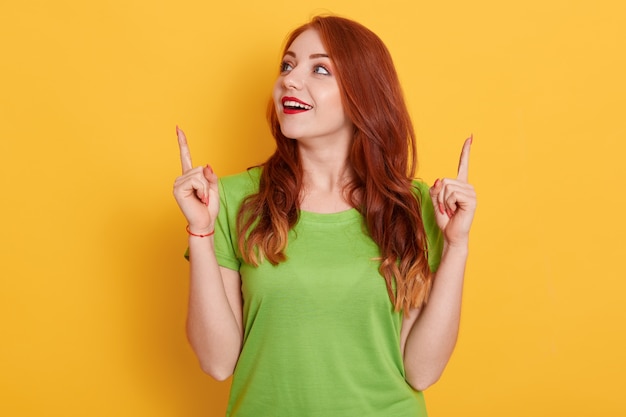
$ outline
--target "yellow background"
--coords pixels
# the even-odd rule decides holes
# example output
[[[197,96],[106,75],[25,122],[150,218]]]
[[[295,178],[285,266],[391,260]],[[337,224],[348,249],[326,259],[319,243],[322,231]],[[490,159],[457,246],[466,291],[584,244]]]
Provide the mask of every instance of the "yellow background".
[[[174,126],[186,129],[196,164],[210,162],[221,176],[263,161],[273,147],[264,118],[265,105],[277,68],[284,34],[316,13],[330,11],[359,20],[379,34],[390,48],[402,80],[419,137],[420,176],[432,183],[436,177],[453,176],[462,139],[474,133],[471,176],[481,199],[473,231],[460,340],[445,375],[426,395],[431,416],[626,416],[623,393],[626,370],[625,244],[626,226],[623,189],[626,142],[626,3],[621,1],[479,0],[468,2],[341,0],[312,2],[254,1],[41,0],[3,1],[0,7],[0,189],[1,193],[0,302],[0,415],[14,416],[222,416],[229,383],[217,383],[202,374],[184,336],[187,279],[185,223],[171,195],[172,180],[180,173]]]

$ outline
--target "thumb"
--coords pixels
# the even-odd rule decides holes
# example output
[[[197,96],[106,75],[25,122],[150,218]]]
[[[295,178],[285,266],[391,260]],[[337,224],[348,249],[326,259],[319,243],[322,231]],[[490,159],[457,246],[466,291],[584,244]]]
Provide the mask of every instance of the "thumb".
[[[429,192],[436,215],[445,215],[445,209],[442,203],[439,199],[440,194],[443,188],[443,182],[439,179],[437,179],[432,187],[429,188]]]
[[[203,174],[205,178],[210,184],[214,184],[217,180],[217,177],[213,170],[211,166],[207,164],[203,169]]]

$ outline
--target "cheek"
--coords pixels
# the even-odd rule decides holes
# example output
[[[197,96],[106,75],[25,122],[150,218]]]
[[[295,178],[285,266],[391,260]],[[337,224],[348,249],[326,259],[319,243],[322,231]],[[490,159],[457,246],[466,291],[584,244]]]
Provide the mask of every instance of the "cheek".
[[[278,78],[274,84],[272,92],[272,96],[273,102],[277,110],[280,103],[280,102],[282,94],[282,82],[280,78]]]
[[[326,89],[323,94],[323,99],[327,104],[328,107],[332,107],[336,112],[343,112],[343,105],[340,92],[337,86],[333,86]]]
[[[337,116],[341,117],[345,117],[345,111],[341,97],[339,93],[337,92],[338,93],[329,94],[327,98],[328,107],[333,109],[332,110]]]

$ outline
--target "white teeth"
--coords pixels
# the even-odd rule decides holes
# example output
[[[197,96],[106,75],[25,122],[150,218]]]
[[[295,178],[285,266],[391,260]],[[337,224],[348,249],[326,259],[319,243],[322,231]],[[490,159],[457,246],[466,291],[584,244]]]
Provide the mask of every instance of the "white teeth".
[[[293,101],[287,100],[289,101],[285,101],[283,104],[284,107],[290,107],[301,108],[305,110],[309,110],[312,109],[312,106]]]

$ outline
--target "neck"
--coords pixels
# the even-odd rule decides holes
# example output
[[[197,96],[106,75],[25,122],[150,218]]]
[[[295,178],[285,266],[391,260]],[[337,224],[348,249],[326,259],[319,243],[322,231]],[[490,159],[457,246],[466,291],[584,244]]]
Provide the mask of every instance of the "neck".
[[[345,146],[341,148],[337,146],[312,149],[306,146],[299,146],[300,156],[303,172],[303,186],[301,198],[301,206],[303,210],[325,213],[337,212],[349,209],[351,205],[344,199],[344,187],[352,177],[352,170],[348,163],[349,146]]]
[[[350,180],[352,173],[348,163],[348,158],[349,146],[320,147],[314,148],[299,144],[299,151],[303,172],[303,180],[306,188],[312,188],[327,191],[331,191],[337,188],[341,190],[346,182]]]

